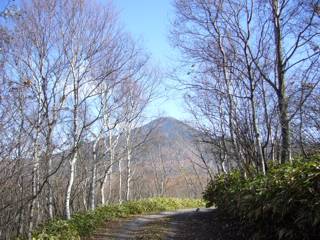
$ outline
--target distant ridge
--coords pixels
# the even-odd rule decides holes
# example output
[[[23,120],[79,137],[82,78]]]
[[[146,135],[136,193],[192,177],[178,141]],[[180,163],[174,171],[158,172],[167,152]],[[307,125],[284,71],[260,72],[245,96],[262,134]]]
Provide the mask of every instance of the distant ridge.
[[[197,149],[195,145],[196,140],[199,135],[198,131],[189,125],[181,121],[171,117],[160,117],[136,129],[136,139],[142,138],[144,134],[149,133],[148,139],[141,149],[137,150],[134,157],[137,168],[137,174],[141,173],[140,177],[144,179],[145,188],[150,189],[158,189],[149,185],[158,185],[161,178],[166,183],[166,191],[163,193],[167,196],[194,197],[200,197],[203,190],[201,186],[204,186],[207,180],[206,171],[198,167],[201,163],[196,154]],[[156,177],[158,180],[153,179]]]
[[[199,134],[199,132],[198,131],[182,121],[176,119],[172,117],[162,117],[155,119],[141,127],[147,129],[144,131],[149,131],[153,129],[154,131],[161,132],[161,133],[169,138],[175,138],[179,136],[190,140],[194,140],[190,138],[192,138]]]

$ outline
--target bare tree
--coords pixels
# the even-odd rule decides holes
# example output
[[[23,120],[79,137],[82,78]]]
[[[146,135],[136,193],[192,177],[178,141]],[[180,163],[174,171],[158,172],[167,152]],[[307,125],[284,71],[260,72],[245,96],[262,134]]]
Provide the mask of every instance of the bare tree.
[[[293,133],[290,129],[290,124],[311,94],[318,86],[318,72],[316,68],[320,51],[312,46],[320,35],[314,25],[319,21],[313,8],[318,5],[317,1],[300,2],[294,1],[270,1],[266,2],[246,0],[242,1],[219,1],[199,0],[181,1],[177,0],[174,4],[176,11],[176,18],[171,35],[174,46],[178,47],[186,57],[184,63],[188,68],[189,80],[182,82],[188,91],[187,100],[195,118],[201,122],[201,116],[205,119],[201,124],[205,134],[216,135],[214,141],[222,143],[213,145],[217,148],[221,149],[219,157],[223,163],[228,155],[229,161],[234,162],[244,173],[249,174],[249,164],[255,164],[257,171],[267,172],[267,157],[275,151],[275,142],[282,141],[278,147],[281,151],[278,161],[283,162],[290,160],[290,137]],[[302,83],[310,83],[310,88],[304,90],[298,85]],[[271,117],[276,111],[278,115],[278,120]],[[299,101],[292,101],[302,96]],[[229,144],[233,148],[226,148]],[[291,87],[288,82],[296,87]]]
[[[109,176],[109,200],[111,196],[111,174],[119,156],[117,145],[121,135],[118,126],[124,119],[122,108],[129,92],[122,91],[128,79],[133,79],[137,82],[142,82],[147,76],[147,57],[134,41],[122,29],[118,23],[114,9],[110,6],[103,6],[93,1],[39,0],[28,0],[19,5],[23,11],[6,26],[1,22],[1,34],[1,48],[0,127],[1,141],[0,161],[1,169],[0,174],[1,188],[0,227],[1,237],[7,238],[26,234],[30,239],[35,226],[51,218],[64,215],[68,219],[73,212],[96,207],[97,197],[101,194],[102,204],[106,203],[105,190],[107,180]],[[96,182],[100,182],[100,192],[96,191]],[[1,10],[1,18],[9,13]],[[91,151],[85,148],[86,143],[92,147]]]

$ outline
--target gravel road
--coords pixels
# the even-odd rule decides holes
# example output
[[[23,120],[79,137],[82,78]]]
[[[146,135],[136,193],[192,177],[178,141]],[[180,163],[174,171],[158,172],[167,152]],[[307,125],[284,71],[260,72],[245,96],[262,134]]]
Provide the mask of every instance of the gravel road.
[[[162,212],[157,214],[137,216],[130,219],[124,219],[117,221],[105,223],[106,225],[100,228],[90,240],[104,240],[108,239],[127,240],[156,240],[160,239],[167,240],[173,240],[177,239],[182,240],[238,240],[246,239],[238,232],[239,224],[226,219],[215,209],[208,209],[202,208],[200,209],[186,209],[173,212]]]

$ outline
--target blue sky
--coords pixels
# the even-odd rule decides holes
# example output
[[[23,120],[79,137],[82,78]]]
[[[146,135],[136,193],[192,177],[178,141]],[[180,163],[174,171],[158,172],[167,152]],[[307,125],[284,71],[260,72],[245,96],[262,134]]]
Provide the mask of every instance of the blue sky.
[[[146,47],[147,52],[151,54],[152,61],[155,65],[160,66],[163,72],[170,71],[170,67],[176,65],[174,59],[177,59],[177,52],[171,48],[168,39],[168,34],[170,27],[170,21],[174,16],[174,10],[171,4],[172,0],[113,0],[114,4],[120,14],[120,20],[125,26],[126,30],[130,32],[135,39],[138,39],[141,44]],[[182,98],[180,93],[170,88],[173,83],[171,79],[165,78],[163,81],[162,86],[159,86],[159,90],[163,96],[163,98],[156,101],[148,108],[148,115],[150,118],[155,117],[160,114],[177,118],[182,120],[188,117],[186,113],[185,114]]]
[[[170,25],[170,19],[174,18],[174,10],[172,6],[172,0],[112,0],[115,7],[119,12],[119,19],[127,31],[131,33],[132,37],[138,41],[146,50],[151,56],[151,60],[154,65],[160,67],[160,70],[166,75],[176,63],[176,59],[178,58],[178,53],[171,48],[169,43],[168,36]],[[189,116],[185,111],[181,93],[173,89],[169,86],[174,84],[170,78],[166,77],[158,88],[158,90],[162,98],[153,102],[148,109],[147,114],[148,118],[153,118],[161,115],[174,117],[181,120],[185,119]],[[0,7],[3,7],[8,0],[0,0]],[[104,4],[109,2],[109,0],[99,0]],[[19,0],[14,1],[19,3]]]
[[[120,13],[120,19],[124,24],[127,30],[132,33],[133,36],[142,40],[144,45],[148,48],[149,52],[153,55],[154,59],[162,62],[166,60],[166,55],[170,53],[169,44],[167,40],[167,34],[170,27],[169,24],[169,20],[173,15],[173,10],[171,6],[171,0],[113,0],[114,4]]]

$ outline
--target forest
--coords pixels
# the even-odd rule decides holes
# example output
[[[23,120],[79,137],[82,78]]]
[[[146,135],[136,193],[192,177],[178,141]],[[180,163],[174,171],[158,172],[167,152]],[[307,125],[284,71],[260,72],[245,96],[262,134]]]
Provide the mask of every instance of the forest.
[[[200,207],[206,202],[208,207],[213,206],[244,225],[243,239],[317,239],[320,235],[320,118],[320,60],[320,0],[172,0],[174,15],[171,20],[168,39],[173,49],[179,52],[178,67],[165,70],[182,94],[190,117],[186,122],[165,118],[153,119],[148,125],[146,116],[150,105],[159,97],[159,88],[163,80],[163,70],[154,65],[146,48],[128,32],[119,19],[118,11],[111,1],[104,3],[94,0],[28,0],[22,1],[6,0],[0,7],[0,239],[79,239],[90,234],[101,224],[111,218],[183,208]]]
[[[197,126],[203,134],[202,143],[211,145],[211,155],[202,158],[204,162],[215,161],[220,175],[213,177],[206,190],[204,196],[209,205],[214,205],[253,229],[244,239],[316,239],[320,236],[319,229],[319,189],[320,165],[318,156],[319,152],[319,102],[320,98],[319,85],[319,40],[320,2],[311,0],[303,1],[278,0],[260,1],[246,0],[242,1],[176,0],[174,4],[176,17],[170,35],[174,46],[182,51],[187,77],[178,79],[187,91],[185,98]]]

